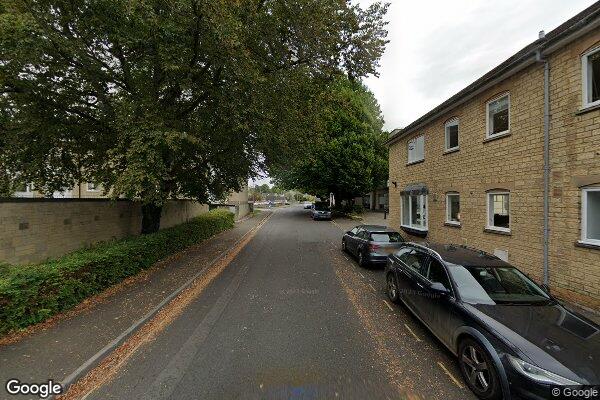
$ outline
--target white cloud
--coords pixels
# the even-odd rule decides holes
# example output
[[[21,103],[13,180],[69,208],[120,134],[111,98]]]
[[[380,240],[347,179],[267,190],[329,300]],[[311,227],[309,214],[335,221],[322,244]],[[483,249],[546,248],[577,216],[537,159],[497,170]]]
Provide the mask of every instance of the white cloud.
[[[480,0],[422,1],[391,0],[391,5],[387,16],[390,42],[381,61],[380,78],[370,77],[364,80],[375,94],[381,106],[388,130],[407,125],[466,86],[537,38],[540,30],[548,32],[592,4],[594,0],[506,0],[502,2],[492,2]],[[357,0],[363,6],[370,4],[374,0]]]

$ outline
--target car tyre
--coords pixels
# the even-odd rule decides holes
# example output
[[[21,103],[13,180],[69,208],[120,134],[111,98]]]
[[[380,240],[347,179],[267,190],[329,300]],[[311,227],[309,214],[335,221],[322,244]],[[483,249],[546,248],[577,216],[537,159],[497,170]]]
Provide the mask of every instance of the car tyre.
[[[491,357],[481,344],[472,339],[468,338],[460,342],[458,355],[460,370],[467,385],[474,394],[479,398],[485,400],[498,400],[502,399],[502,392],[499,374],[497,372],[495,366]]]
[[[364,257],[364,252],[361,250],[359,250],[358,253],[358,263],[360,267],[366,268],[367,267],[367,263]]]
[[[398,304],[400,301],[398,287],[396,280],[392,273],[388,273],[386,280],[387,284],[386,285],[386,291],[387,295],[391,302]]]

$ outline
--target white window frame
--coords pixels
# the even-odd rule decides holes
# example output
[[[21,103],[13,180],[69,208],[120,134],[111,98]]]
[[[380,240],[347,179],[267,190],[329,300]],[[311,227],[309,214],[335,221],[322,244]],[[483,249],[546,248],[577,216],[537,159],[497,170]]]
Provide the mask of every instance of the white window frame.
[[[487,216],[486,229],[496,231],[510,233],[511,231],[511,204],[510,206],[511,200],[510,191],[491,191],[486,193],[487,201],[486,199],[487,207]],[[493,195],[508,195],[508,199],[509,209],[508,213],[509,221],[509,228],[499,227],[493,225],[493,213],[492,215],[493,208],[491,203],[491,199]]]
[[[511,100],[509,92],[505,92],[489,100],[486,104],[486,138],[494,138],[510,134],[511,122]],[[499,100],[505,97],[509,98],[508,99],[508,129],[500,132],[491,134],[490,129],[489,107],[491,103]]]
[[[457,118],[452,118],[446,122],[444,126],[445,134],[445,150],[446,152],[451,151],[458,150],[460,145],[460,130],[459,119]],[[452,126],[457,126],[458,132],[458,142],[457,146],[453,147],[449,147],[449,135],[448,128]]]
[[[587,208],[588,202],[587,195],[591,192],[600,192],[600,187],[591,187],[587,188],[582,188],[581,215],[581,238],[580,243],[590,244],[595,245],[600,245],[600,240],[587,238]]]
[[[449,192],[451,193],[446,193],[446,221],[444,221],[448,224],[459,226],[461,225],[461,221],[454,221],[449,218],[451,214],[449,197],[455,196],[458,197],[459,203],[459,208],[460,206],[460,194],[457,192]]]
[[[600,52],[600,47],[596,47],[583,54],[581,58],[582,60],[582,107],[585,108],[592,107],[600,104],[600,99],[592,102],[589,101],[591,85],[591,72],[588,67],[589,61],[588,63],[589,56]]]
[[[408,141],[407,146],[407,164],[411,164],[423,161],[425,158],[425,135],[423,134],[418,136],[417,136]],[[411,143],[413,143],[415,153],[416,152],[418,152],[419,140],[422,140],[422,156],[421,158],[417,158],[411,159],[411,153],[410,146],[411,148]]]
[[[426,194],[413,195],[407,194],[403,194],[401,197],[401,211],[400,222],[402,227],[425,232],[428,231],[428,195]],[[421,215],[424,215],[424,225],[414,225],[412,219],[412,215],[411,211],[412,207],[412,200],[413,196],[417,196],[421,198],[421,204],[420,211]],[[404,209],[404,202],[402,198],[404,196],[408,196],[409,200],[409,207],[408,214],[409,224],[407,225],[403,223],[404,219],[404,213],[408,211]]]
[[[86,191],[89,192],[98,192],[100,191],[98,187],[99,186],[95,184],[90,182],[87,182],[86,185]]]

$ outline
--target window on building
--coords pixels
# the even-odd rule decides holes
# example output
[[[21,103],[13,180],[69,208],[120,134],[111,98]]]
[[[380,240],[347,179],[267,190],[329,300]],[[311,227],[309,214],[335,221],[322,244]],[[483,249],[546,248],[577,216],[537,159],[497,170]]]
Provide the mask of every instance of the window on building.
[[[91,191],[97,191],[99,190],[99,186],[97,184],[93,183],[87,183],[87,191],[93,192]]]
[[[487,208],[488,206],[488,219],[487,228],[490,229],[510,232],[510,210],[509,206],[510,202],[510,196],[509,192],[490,192],[488,195]]]
[[[493,137],[499,135],[505,134],[509,132],[510,118],[509,108],[510,104],[510,97],[508,93],[487,103],[487,137]]]
[[[459,120],[456,118],[449,121],[445,124],[445,151],[455,150],[459,148]]]
[[[593,105],[600,104],[600,48],[597,48],[587,53],[582,57],[583,89],[583,103],[584,107]]]
[[[446,222],[450,224],[460,225],[460,195],[457,193],[447,193],[446,196]]]
[[[412,163],[424,160],[424,135],[422,135],[412,139],[408,142],[408,163]]]
[[[14,189],[16,189],[14,195],[16,197],[33,197],[33,184],[21,183],[19,183],[17,187]]]
[[[416,195],[411,195],[407,194],[402,196],[402,225],[406,227],[421,230],[427,230],[427,195],[420,194]]]
[[[598,245],[600,245],[600,187],[593,188],[582,189],[582,231],[581,238],[582,242]]]

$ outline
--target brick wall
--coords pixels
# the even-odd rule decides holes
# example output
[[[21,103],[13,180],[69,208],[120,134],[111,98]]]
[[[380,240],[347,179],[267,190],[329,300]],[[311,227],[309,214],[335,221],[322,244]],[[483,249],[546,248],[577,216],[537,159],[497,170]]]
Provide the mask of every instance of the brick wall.
[[[98,242],[139,234],[141,227],[141,212],[139,204],[127,201],[89,200],[70,199],[66,200],[50,199],[46,200],[0,201],[0,261],[16,264],[36,262],[49,258],[53,258],[82,247]],[[168,201],[163,210],[161,229],[182,223],[208,210],[208,206],[191,201]]]
[[[426,126],[390,146],[390,181],[397,184],[390,186],[390,225],[400,229],[400,191],[410,183],[424,183],[428,189],[428,241],[467,244],[492,253],[496,250],[507,250],[509,262],[522,269],[536,280],[541,281],[543,272],[543,68],[540,63],[527,68],[433,121]],[[561,296],[596,309],[600,309],[600,249],[587,249],[574,245],[580,236],[580,190],[576,183],[583,177],[600,177],[600,109],[581,115],[575,114],[581,105],[581,52],[600,41],[600,32],[596,30],[551,57],[551,145],[552,179],[550,265],[551,287]],[[505,189],[510,191],[510,235],[485,232],[487,217],[486,190]],[[510,92],[510,135],[486,142],[486,101],[503,92]],[[446,208],[445,194],[452,191],[460,193],[461,227],[445,226]],[[453,117],[459,117],[459,151],[444,154],[444,122]],[[425,161],[407,166],[407,144],[409,140],[425,133]],[[411,241],[422,239],[406,234]]]

